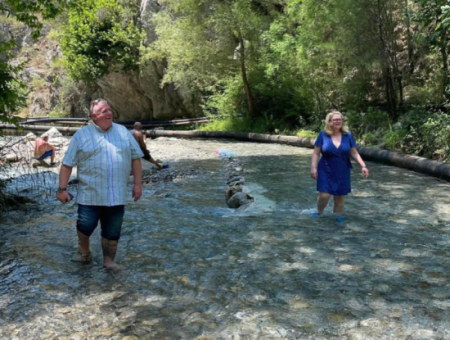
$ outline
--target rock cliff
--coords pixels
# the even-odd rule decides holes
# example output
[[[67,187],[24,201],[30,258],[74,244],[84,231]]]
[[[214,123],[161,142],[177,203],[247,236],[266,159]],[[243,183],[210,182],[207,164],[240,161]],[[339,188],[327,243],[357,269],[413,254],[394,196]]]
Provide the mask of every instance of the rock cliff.
[[[46,116],[58,116],[85,117],[88,113],[89,101],[96,98],[104,98],[110,103],[116,120],[164,120],[197,117],[202,115],[199,100],[190,93],[187,88],[177,88],[172,84],[161,86],[161,80],[164,75],[165,67],[164,62],[150,61],[141,65],[139,70],[120,73],[111,73],[96,81],[93,87],[80,83],[76,84],[65,74],[64,69],[61,65],[62,53],[55,33],[52,29],[52,24],[47,23],[42,31],[42,36],[39,41],[33,43],[25,27],[18,25],[14,33],[18,44],[15,63],[26,63],[21,75],[29,87],[27,106],[20,114],[25,117]],[[152,16],[160,10],[160,6],[156,0],[142,0],[140,8],[141,24],[146,34],[146,41],[143,42],[144,46],[150,45],[156,38],[153,26],[151,22]],[[8,35],[12,27],[4,19],[0,24],[0,31]]]

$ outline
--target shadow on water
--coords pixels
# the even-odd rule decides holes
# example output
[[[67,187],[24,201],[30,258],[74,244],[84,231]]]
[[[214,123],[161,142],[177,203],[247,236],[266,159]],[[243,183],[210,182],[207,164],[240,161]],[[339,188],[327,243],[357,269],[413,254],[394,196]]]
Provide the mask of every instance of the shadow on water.
[[[245,339],[301,338],[322,339],[371,339],[438,338],[449,334],[450,279],[450,240],[448,183],[407,171],[370,163],[371,177],[365,181],[355,170],[353,174],[353,194],[347,198],[347,222],[337,223],[330,211],[321,218],[311,219],[308,214],[315,205],[316,196],[315,183],[309,178],[310,150],[291,155],[287,146],[265,146],[270,155],[251,155],[251,151],[240,152],[248,191],[255,195],[256,203],[245,211],[236,212],[226,207],[224,197],[225,190],[224,163],[220,159],[204,160],[185,159],[172,164],[173,168],[189,167],[198,170],[198,175],[182,180],[145,186],[142,200],[128,206],[117,260],[127,268],[118,274],[102,270],[99,232],[95,233],[92,242],[95,263],[84,267],[71,261],[76,243],[75,229],[76,209],[74,204],[62,206],[52,201],[35,214],[9,216],[8,225],[0,224],[0,336],[10,338],[13,330],[18,337],[88,335],[97,338],[120,338],[128,335],[146,339],[240,338]],[[257,150],[258,145],[242,143],[242,148]],[[277,155],[279,149],[286,153]]]

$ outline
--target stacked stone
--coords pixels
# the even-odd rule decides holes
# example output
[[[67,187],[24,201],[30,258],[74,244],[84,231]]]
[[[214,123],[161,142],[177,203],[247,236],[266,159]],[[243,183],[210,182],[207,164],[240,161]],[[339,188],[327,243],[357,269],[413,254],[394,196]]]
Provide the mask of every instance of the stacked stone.
[[[237,209],[245,209],[255,200],[252,196],[247,193],[243,192],[243,188],[245,184],[245,180],[243,174],[243,168],[241,164],[238,159],[234,158],[224,158],[228,163],[226,167],[226,177],[228,178],[227,183],[228,186],[226,190],[226,200],[227,204],[230,208]]]

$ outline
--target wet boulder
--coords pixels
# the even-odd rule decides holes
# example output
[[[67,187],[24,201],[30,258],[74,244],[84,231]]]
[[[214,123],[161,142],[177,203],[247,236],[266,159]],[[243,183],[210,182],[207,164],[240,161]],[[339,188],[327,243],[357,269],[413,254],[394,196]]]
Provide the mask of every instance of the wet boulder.
[[[232,196],[239,192],[242,192],[243,190],[241,185],[233,185],[235,186],[231,186],[226,189],[226,202],[228,202]]]
[[[243,192],[237,192],[229,199],[227,203],[230,208],[236,209],[241,207],[242,206],[247,205],[253,202],[254,200],[252,196],[247,194]]]
[[[44,133],[41,137],[43,137],[48,136],[49,138],[62,137],[63,135],[54,127],[52,127],[52,128]]]
[[[237,176],[233,177],[227,181],[227,184],[230,185],[234,185],[234,183],[238,183],[238,182],[242,181],[242,177],[240,176]]]

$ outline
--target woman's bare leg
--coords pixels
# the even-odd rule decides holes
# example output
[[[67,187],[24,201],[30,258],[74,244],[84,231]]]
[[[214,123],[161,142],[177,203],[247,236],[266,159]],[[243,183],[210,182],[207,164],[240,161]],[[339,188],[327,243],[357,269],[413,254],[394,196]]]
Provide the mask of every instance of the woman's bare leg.
[[[323,192],[319,192],[319,195],[317,205],[317,211],[320,215],[323,212],[328,203],[331,196],[330,194]]]
[[[334,202],[333,211],[335,214],[342,215],[342,214],[344,211],[344,206],[345,196],[334,196],[333,198]]]

